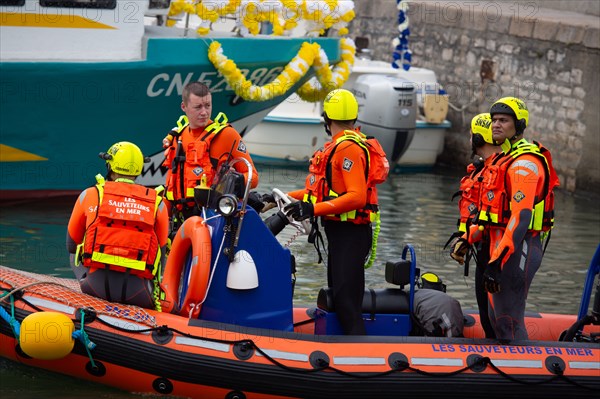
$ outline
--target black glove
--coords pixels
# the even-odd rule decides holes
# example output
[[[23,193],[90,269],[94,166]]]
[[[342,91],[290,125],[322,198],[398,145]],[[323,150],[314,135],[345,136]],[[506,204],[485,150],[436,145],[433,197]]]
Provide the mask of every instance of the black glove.
[[[493,294],[501,291],[501,262],[500,257],[494,261],[489,263],[486,267],[483,274],[483,281],[484,287],[486,291]]]
[[[275,199],[273,195],[274,194],[266,193],[264,194],[263,194],[261,198],[262,202],[267,203],[276,203]]]
[[[264,206],[264,204],[261,198],[261,195],[256,192],[257,191],[253,191],[249,193],[247,204],[251,207],[258,213],[260,213]]]
[[[302,221],[311,217],[314,216],[314,207],[312,203],[299,201],[288,204],[284,207],[284,211],[287,216],[297,221]]]
[[[465,257],[470,249],[470,245],[466,239],[459,237],[454,239],[454,241],[450,244],[451,250],[450,256],[462,266],[465,262]]]

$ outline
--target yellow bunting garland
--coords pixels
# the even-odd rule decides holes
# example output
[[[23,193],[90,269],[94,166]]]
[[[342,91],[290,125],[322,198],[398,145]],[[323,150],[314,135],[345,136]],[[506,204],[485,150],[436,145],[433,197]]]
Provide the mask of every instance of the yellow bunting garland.
[[[201,21],[197,31],[198,35],[205,35],[209,33],[211,24],[216,22],[221,17],[235,18],[237,26],[241,35],[258,35],[262,22],[268,22],[272,25],[273,35],[277,36],[290,34],[302,19],[305,23],[308,34],[312,36],[324,34],[325,30],[331,29],[336,31],[339,36],[348,34],[347,24],[355,17],[353,1],[344,0],[230,0],[224,4],[224,0],[220,2],[207,2],[200,0],[172,0],[168,14],[167,26],[174,26],[178,20],[173,18],[183,13],[191,15],[197,15]]]
[[[331,90],[341,88],[348,79],[355,61],[355,54],[356,48],[354,42],[350,39],[345,38],[340,40],[341,50],[342,48],[341,61],[331,69],[325,53],[322,49],[320,52],[320,56],[315,59],[314,65],[316,72],[316,78],[313,78],[300,87],[297,93],[304,101],[313,102],[322,101]]]
[[[355,46],[351,39],[341,39],[342,55],[342,61],[335,66],[331,72],[326,54],[317,43],[304,42],[296,56],[286,65],[281,73],[271,82],[263,86],[257,86],[248,81],[234,62],[224,55],[221,44],[215,40],[209,45],[208,58],[215,67],[224,77],[229,85],[238,96],[248,101],[267,101],[284,94],[306,74],[311,66],[315,67],[318,82],[320,87],[315,83],[308,82],[302,86],[298,92],[302,99],[313,102],[322,100],[329,91],[340,87],[348,80],[354,60]]]

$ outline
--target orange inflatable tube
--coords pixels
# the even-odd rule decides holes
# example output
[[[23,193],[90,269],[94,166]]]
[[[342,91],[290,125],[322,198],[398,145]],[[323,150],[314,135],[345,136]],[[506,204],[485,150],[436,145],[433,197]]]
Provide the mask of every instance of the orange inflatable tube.
[[[182,316],[198,318],[201,308],[201,303],[204,299],[207,291],[211,260],[211,239],[208,227],[200,216],[194,216],[187,219],[177,232],[172,244],[171,251],[168,257],[161,285],[166,295],[165,301],[161,303],[163,312],[177,313]],[[181,281],[186,277],[182,275],[190,250],[191,252],[191,264],[187,290],[186,294],[179,307],[175,307],[178,301]]]

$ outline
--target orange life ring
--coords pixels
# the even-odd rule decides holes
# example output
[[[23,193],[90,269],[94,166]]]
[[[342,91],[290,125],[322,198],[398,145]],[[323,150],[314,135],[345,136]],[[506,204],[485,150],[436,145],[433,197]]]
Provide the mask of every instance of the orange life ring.
[[[201,309],[201,302],[204,298],[208,287],[211,261],[211,239],[209,229],[200,216],[193,216],[184,221],[176,234],[166,264],[161,286],[166,295],[165,301],[161,304],[163,312],[173,312],[178,301],[180,284],[187,256],[191,248],[192,256],[192,261],[187,291],[185,297],[180,305],[178,314],[182,316],[189,316],[197,318]]]

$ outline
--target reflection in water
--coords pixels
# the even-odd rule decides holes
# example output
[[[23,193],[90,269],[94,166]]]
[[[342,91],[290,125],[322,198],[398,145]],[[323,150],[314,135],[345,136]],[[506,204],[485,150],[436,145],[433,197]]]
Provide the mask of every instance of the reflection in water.
[[[463,277],[463,267],[452,261],[443,246],[451,233],[456,230],[457,204],[449,199],[457,189],[460,175],[425,174],[395,175],[379,188],[382,221],[376,263],[372,268],[366,271],[367,287],[386,287],[384,276],[384,261],[399,259],[406,243],[414,245],[420,270],[436,272],[448,286],[448,293],[459,300],[464,308],[476,308],[473,279],[474,264],[468,277]],[[586,271],[592,256],[600,240],[600,202],[577,198],[558,191],[556,202],[556,225],[541,268],[535,276],[528,299],[527,310],[545,312],[577,314]],[[72,277],[65,248],[66,227],[74,199],[5,207],[0,208],[0,264],[24,270],[66,277]],[[32,371],[36,377],[19,377],[26,369],[11,362],[0,360],[0,373],[4,397],[23,397],[35,393],[34,397],[84,397],[83,392],[90,386],[67,377],[48,377],[44,371]],[[296,303],[314,306],[319,289],[326,284],[325,266],[317,263],[318,258],[312,245],[307,243],[305,236],[300,236],[289,245],[296,259],[298,269],[295,295]],[[306,172],[301,170],[259,167],[262,182],[257,190],[262,193],[277,187],[285,192],[303,186]],[[129,397],[134,395],[116,393],[109,388],[93,386],[95,397]],[[278,237],[281,243],[287,243],[295,234],[293,228],[287,227]],[[6,385],[6,378],[17,381],[13,389]],[[76,392],[65,396],[63,385]],[[56,384],[50,383],[55,378]]]

